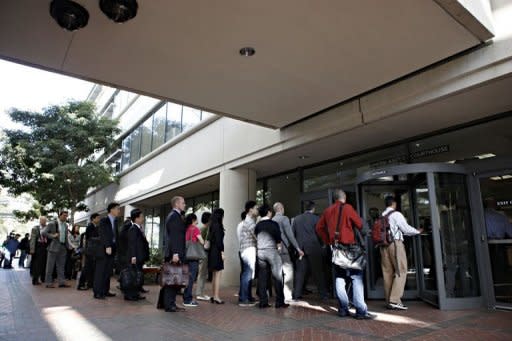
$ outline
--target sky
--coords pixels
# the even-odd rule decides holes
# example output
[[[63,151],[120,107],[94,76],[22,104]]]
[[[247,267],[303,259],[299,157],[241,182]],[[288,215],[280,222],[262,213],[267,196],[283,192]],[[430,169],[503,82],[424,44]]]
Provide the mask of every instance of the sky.
[[[12,129],[16,127],[10,120],[6,112],[9,108],[15,108],[41,112],[43,108],[49,105],[61,104],[71,99],[84,101],[92,88],[93,83],[62,75],[2,60],[0,60],[0,128]]]

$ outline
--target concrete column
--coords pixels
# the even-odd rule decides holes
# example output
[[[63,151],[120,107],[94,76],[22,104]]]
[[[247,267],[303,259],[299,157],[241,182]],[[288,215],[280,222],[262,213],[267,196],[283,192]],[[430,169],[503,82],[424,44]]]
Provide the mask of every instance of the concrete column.
[[[220,207],[224,209],[225,213],[224,219],[225,235],[224,241],[225,253],[224,271],[222,277],[222,286],[226,286],[239,285],[239,281],[240,267],[238,255],[239,246],[236,232],[236,228],[240,220],[240,215],[244,208],[246,200],[255,200],[256,192],[256,175],[255,171],[248,169],[237,169],[235,170],[225,170],[220,172],[219,201]]]
[[[130,217],[130,212],[137,207],[128,204],[124,206],[123,205],[124,212],[121,220],[124,222],[124,220],[128,217]]]

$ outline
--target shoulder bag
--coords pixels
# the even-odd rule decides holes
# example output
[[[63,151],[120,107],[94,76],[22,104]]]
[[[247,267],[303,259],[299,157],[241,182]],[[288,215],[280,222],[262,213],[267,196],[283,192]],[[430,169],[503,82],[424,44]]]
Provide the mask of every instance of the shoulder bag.
[[[204,259],[207,257],[205,250],[205,248],[200,243],[196,241],[196,242],[192,241],[192,237],[190,232],[189,234],[187,230],[187,238],[188,236],[186,243],[186,252],[185,259],[188,261],[196,261]]]
[[[340,222],[344,205],[340,206],[338,221],[335,234],[335,239],[333,243],[331,243],[332,257],[332,263],[344,269],[363,270],[366,266],[366,251],[360,233],[352,226],[356,243],[354,244],[343,244],[338,242],[338,238],[340,231]],[[327,229],[327,234],[329,237],[329,232]]]

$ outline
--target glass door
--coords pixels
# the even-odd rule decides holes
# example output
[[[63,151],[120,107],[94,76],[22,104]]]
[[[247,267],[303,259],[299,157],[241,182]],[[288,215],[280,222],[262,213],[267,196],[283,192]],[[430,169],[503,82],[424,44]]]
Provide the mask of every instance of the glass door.
[[[370,180],[360,185],[361,209],[361,214],[368,227],[371,228],[376,220],[382,213],[385,209],[384,200],[387,196],[394,196],[397,201],[397,209],[404,214],[405,218],[411,225],[415,225],[421,219],[425,219],[426,212],[417,210],[422,206],[418,204],[418,197],[416,193],[416,182],[420,179],[424,179],[419,183],[426,183],[426,177],[424,173],[419,175],[406,175],[394,178],[394,180],[388,179],[384,179],[387,183],[377,184],[382,180],[372,181]],[[410,299],[417,298],[419,293],[418,282],[418,276],[421,263],[418,243],[415,238],[411,238],[405,237],[404,244],[406,252],[408,268],[404,294],[404,299]],[[384,299],[383,280],[381,266],[380,250],[372,245],[371,237],[368,237],[368,255],[369,259],[367,271],[367,279],[368,297],[374,299]]]
[[[508,172],[503,172],[484,175],[479,180],[481,194],[482,198],[486,236],[487,246],[489,256],[492,281],[492,294],[495,302],[494,306],[501,308],[512,309],[512,171]]]
[[[379,216],[383,209],[383,196],[390,194],[397,198],[398,208],[404,215],[409,224],[417,228],[423,228],[424,232],[419,236],[405,238],[408,267],[407,281],[403,298],[419,298],[443,309],[456,309],[482,306],[479,275],[475,252],[475,243],[468,190],[468,181],[465,169],[459,165],[433,164],[411,164],[394,166],[366,172],[358,176],[359,206],[360,213],[371,227],[375,218]],[[370,252],[367,273],[367,290],[369,298],[384,299],[379,252],[372,247],[370,238],[368,238]]]

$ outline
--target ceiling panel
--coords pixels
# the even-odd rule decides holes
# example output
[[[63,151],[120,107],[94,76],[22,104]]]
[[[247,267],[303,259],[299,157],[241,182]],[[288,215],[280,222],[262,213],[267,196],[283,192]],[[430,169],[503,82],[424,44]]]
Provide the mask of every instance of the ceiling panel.
[[[331,0],[292,0],[270,1],[227,0],[219,1],[197,0],[139,0],[139,13],[135,19],[124,24],[113,24],[101,13],[95,0],[78,1],[91,12],[88,27],[74,33],[61,31],[48,14],[48,0],[9,0],[0,5],[0,53],[5,57],[39,65],[83,78],[199,107],[211,111],[273,127],[281,127],[405,75],[478,44],[478,40],[432,0],[391,0],[384,2],[376,0],[343,1]],[[245,46],[253,46],[257,53],[251,58],[240,57],[238,50]]]

